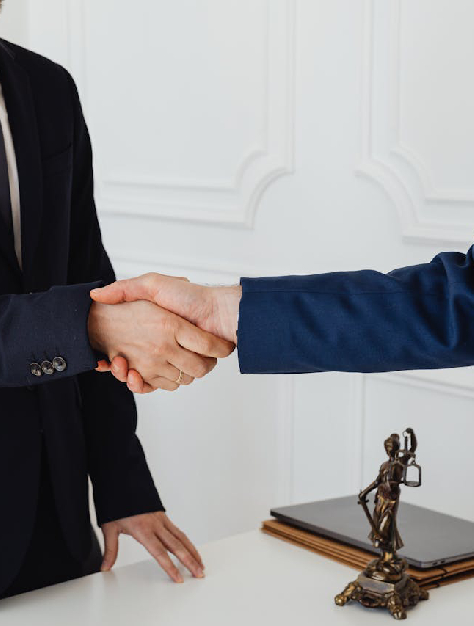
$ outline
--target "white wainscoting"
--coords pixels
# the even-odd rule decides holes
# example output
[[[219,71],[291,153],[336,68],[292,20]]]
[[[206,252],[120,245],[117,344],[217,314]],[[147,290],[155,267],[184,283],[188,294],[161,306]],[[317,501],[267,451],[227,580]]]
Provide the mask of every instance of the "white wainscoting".
[[[98,207],[105,241],[120,277],[154,270],[206,282],[233,283],[239,276],[308,273],[369,267],[383,271],[431,259],[440,249],[467,249],[474,227],[473,89],[472,85],[474,4],[464,0],[224,0],[41,0],[7,1],[11,37],[67,66],[77,80],[94,145]],[[382,443],[387,435],[411,425],[419,433],[419,456],[425,472],[423,489],[405,490],[404,498],[474,519],[474,510],[464,488],[472,463],[474,370],[367,375],[239,376],[235,354],[206,379],[175,394],[161,393],[138,399],[141,437],[169,514],[199,542],[256,527],[272,505],[353,493],[371,480],[384,458]],[[141,549],[125,540],[121,563],[142,557]]]
[[[96,143],[109,158],[97,160],[97,198],[102,211],[128,215],[133,204],[135,215],[251,227],[258,202],[266,187],[279,176],[292,171],[294,40],[294,0],[240,0],[163,3],[146,3],[140,11],[118,12],[115,0],[97,2],[69,0],[69,21],[71,36],[70,61],[80,81]],[[139,39],[129,38],[130,31],[143,34]],[[173,120],[167,115],[171,104],[174,110]],[[104,31],[108,31],[108,44],[104,47]],[[97,66],[97,53],[101,54],[101,65]]]
[[[474,88],[471,81],[467,80],[474,56],[474,41],[471,28],[474,6],[467,0],[450,3],[445,0],[390,0],[381,2],[366,0],[365,13],[363,72],[363,137],[362,160],[358,171],[371,177],[385,188],[400,212],[404,235],[409,238],[470,243],[474,229],[474,127],[470,114],[474,106]]]

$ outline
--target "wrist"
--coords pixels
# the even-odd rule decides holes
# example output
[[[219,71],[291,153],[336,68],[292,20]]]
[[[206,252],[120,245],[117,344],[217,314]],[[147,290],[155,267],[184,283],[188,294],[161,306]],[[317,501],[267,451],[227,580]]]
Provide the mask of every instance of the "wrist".
[[[108,305],[95,302],[92,302],[89,312],[87,325],[89,341],[91,348],[108,356],[108,348],[105,341],[104,334],[104,329],[105,309]]]
[[[211,288],[211,296],[213,304],[213,312],[217,333],[223,338],[237,344],[237,332],[239,308],[240,302],[242,295],[242,289],[240,285],[226,287],[215,287]]]

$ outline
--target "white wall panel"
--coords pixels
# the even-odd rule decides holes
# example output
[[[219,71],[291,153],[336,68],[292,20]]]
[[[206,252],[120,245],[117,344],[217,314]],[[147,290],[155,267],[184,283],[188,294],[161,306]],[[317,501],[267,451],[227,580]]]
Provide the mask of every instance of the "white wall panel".
[[[474,196],[472,184],[474,177],[474,125],[470,112],[474,104],[474,87],[468,77],[474,56],[474,45],[470,26],[474,17],[474,5],[466,0],[451,3],[444,0],[394,0],[379,2],[367,0],[365,10],[363,73],[363,156],[359,170],[376,180],[386,189],[399,210],[404,233],[407,237],[441,241],[470,242],[474,224]]]
[[[104,0],[82,2],[82,14],[72,1],[71,35],[82,43],[72,50],[71,62],[80,75],[89,119],[100,157],[97,161],[97,198],[102,211],[128,214],[133,203],[134,213],[153,217],[218,222],[251,226],[260,195],[271,181],[292,168],[292,97],[294,21],[292,0],[255,1],[229,0],[224,3],[214,0],[144,3],[141,10],[117,11],[117,2]],[[107,31],[107,46],[103,45]]]
[[[467,491],[470,477],[474,471],[474,459],[472,453],[472,442],[474,438],[473,404],[474,394],[459,395],[456,391],[427,388],[422,385],[404,385],[403,380],[383,375],[372,375],[367,381],[363,470],[364,484],[368,485],[375,477],[379,467],[386,458],[382,442],[393,432],[401,433],[407,427],[413,427],[419,439],[418,461],[422,468],[422,488],[403,488],[403,499],[409,502],[416,503],[438,510],[474,520],[474,503]]]
[[[335,497],[354,493],[361,487],[360,452],[362,437],[360,430],[361,418],[360,408],[362,399],[360,386],[363,381],[362,377],[333,373],[295,376],[294,407],[295,420],[293,430],[294,451],[293,466],[293,489],[289,499],[294,502],[298,502]]]
[[[30,0],[14,0],[14,2],[4,1],[0,17],[0,37],[21,45],[28,41],[30,36],[29,27],[30,5]]]

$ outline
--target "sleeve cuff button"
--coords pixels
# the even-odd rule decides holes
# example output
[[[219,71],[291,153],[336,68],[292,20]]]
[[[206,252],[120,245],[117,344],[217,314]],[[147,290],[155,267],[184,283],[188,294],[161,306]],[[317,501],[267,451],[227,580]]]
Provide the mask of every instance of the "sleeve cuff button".
[[[34,362],[30,364],[30,370],[31,374],[38,377],[42,376],[42,368],[39,364]]]
[[[46,360],[41,363],[41,368],[44,374],[50,375],[54,373],[54,369],[53,365],[50,361]]]
[[[67,368],[67,364],[64,358],[59,356],[53,359],[52,364],[53,368],[58,372],[62,372],[63,371]]]

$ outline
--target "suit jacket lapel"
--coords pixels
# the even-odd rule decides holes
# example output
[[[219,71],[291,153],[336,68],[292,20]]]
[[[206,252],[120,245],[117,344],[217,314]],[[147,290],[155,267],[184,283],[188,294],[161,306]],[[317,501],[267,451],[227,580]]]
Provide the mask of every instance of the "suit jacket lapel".
[[[27,73],[15,59],[14,53],[7,44],[0,40],[0,78],[5,99],[16,156],[20,189],[21,226],[22,244],[22,265],[26,284],[32,269],[41,225],[43,192],[42,183],[42,168],[40,147],[36,116],[30,84]]]

